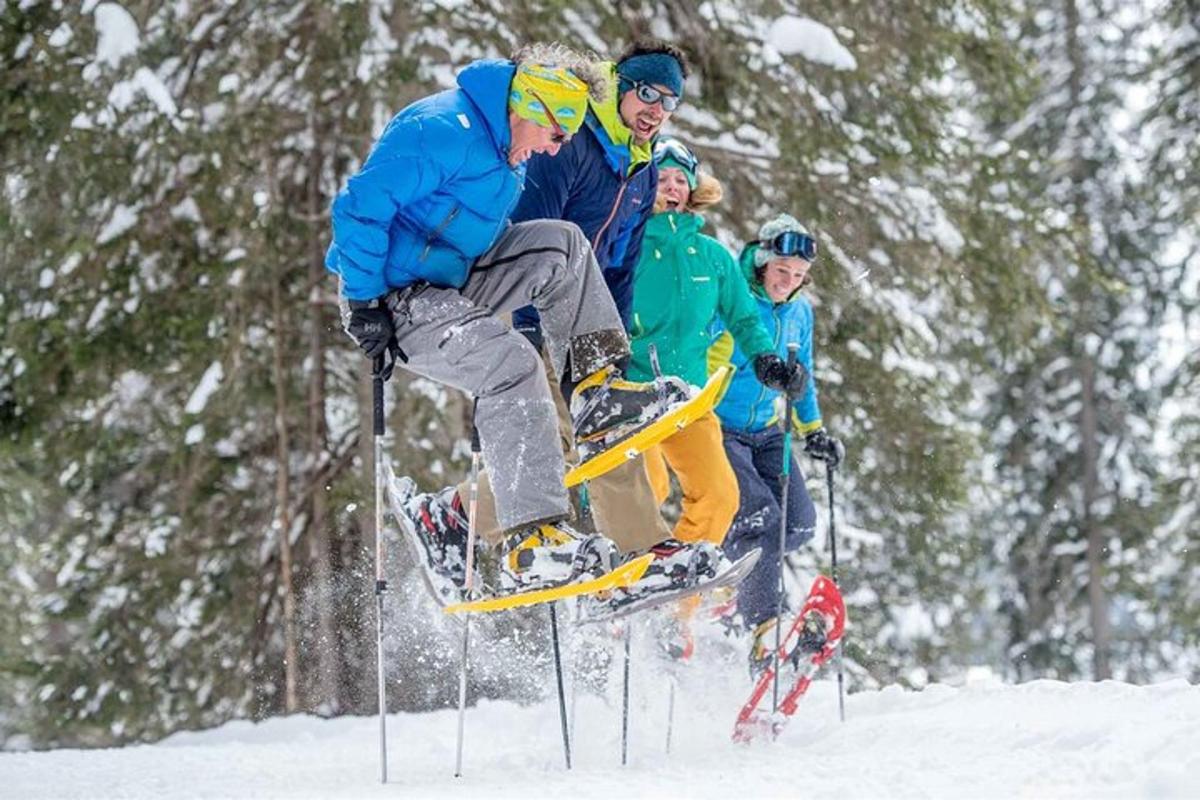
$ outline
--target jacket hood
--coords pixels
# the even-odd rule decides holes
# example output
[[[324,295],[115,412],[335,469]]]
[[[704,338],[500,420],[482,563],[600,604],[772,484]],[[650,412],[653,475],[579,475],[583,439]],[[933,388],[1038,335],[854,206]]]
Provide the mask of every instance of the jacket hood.
[[[501,154],[507,159],[511,143],[511,132],[508,119],[508,98],[511,83],[516,71],[515,64],[510,61],[488,59],[472,62],[457,75],[457,84],[475,107],[484,121],[492,140]]]
[[[746,245],[739,256],[739,264],[749,287],[754,295],[769,303],[777,305],[768,295],[755,274],[756,269],[754,255],[760,246],[757,242]],[[799,286],[783,303],[790,303],[796,300],[804,286]]]

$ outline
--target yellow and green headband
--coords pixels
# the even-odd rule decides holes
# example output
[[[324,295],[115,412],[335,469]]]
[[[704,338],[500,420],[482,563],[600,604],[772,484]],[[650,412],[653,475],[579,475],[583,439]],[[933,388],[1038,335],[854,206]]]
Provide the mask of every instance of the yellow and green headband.
[[[554,127],[546,113],[547,106],[555,121],[569,134],[575,133],[582,125],[587,108],[588,86],[567,68],[525,63],[518,66],[510,88],[509,107],[517,116],[547,128]]]

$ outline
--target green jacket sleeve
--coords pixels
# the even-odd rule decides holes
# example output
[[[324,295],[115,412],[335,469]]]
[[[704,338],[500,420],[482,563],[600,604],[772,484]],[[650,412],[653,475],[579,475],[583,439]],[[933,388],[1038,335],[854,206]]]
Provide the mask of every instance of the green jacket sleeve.
[[[720,297],[717,312],[739,348],[751,359],[760,354],[774,351],[770,335],[762,323],[757,304],[741,270],[727,250],[713,239],[711,248],[721,282]]]

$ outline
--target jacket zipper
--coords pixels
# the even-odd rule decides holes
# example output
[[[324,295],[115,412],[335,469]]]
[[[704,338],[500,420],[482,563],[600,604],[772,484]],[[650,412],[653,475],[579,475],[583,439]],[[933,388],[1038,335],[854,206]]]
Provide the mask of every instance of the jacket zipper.
[[[592,247],[593,251],[598,251],[599,242],[614,218],[624,193],[628,180],[622,179],[619,190],[607,219],[597,233],[592,242]]]
[[[461,206],[455,206],[434,231],[427,237],[426,245],[419,261],[424,261],[430,252],[433,243],[449,225],[460,210]]]

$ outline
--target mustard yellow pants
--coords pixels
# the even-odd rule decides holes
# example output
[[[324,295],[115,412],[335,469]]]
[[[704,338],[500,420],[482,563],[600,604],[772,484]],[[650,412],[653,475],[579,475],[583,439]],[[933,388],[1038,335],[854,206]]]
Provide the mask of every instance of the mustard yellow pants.
[[[646,469],[656,500],[661,504],[670,493],[668,469],[676,475],[683,493],[682,514],[673,531],[674,538],[688,542],[705,540],[721,546],[738,510],[740,498],[737,480],[725,452],[719,419],[712,411],[644,454]]]

